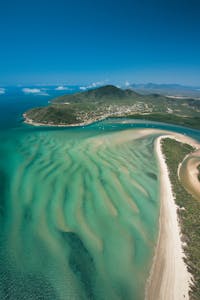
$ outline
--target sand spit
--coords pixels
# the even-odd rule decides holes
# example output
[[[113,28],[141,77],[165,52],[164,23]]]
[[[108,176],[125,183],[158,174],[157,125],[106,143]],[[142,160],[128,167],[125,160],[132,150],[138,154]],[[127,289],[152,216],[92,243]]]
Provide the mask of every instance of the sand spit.
[[[161,192],[160,223],[159,235],[152,267],[150,277],[147,284],[146,299],[151,300],[159,299],[160,300],[176,300],[189,299],[189,294],[191,278],[191,274],[188,272],[187,267],[183,260],[185,256],[182,248],[181,235],[177,214],[177,207],[173,197],[171,185],[168,174],[167,166],[161,150],[161,140],[165,137],[173,138],[173,136],[161,136],[156,141],[156,151],[159,159]],[[182,142],[186,142],[192,144],[193,146],[197,146],[196,142],[189,138],[179,135],[175,135],[175,138]]]

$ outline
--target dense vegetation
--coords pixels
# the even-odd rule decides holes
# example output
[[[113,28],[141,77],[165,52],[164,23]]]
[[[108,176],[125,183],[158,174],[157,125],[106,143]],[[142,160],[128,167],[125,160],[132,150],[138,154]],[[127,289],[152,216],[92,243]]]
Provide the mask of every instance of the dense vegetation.
[[[108,86],[101,87],[94,89],[86,91],[73,94],[69,94],[56,98],[51,102],[54,103],[60,103],[60,104],[68,102],[70,103],[93,102],[100,103],[104,102],[109,103],[126,101],[124,102],[129,103],[133,101],[133,99],[139,99],[143,96],[133,91],[128,89],[124,90],[121,89],[111,85],[106,85]]]
[[[193,276],[193,285],[191,286],[190,299],[195,300],[200,300],[200,202],[194,199],[184,188],[180,182],[178,178],[177,172],[179,163],[183,160],[186,155],[194,150],[190,145],[177,142],[177,141],[167,138],[162,141],[162,150],[165,156],[171,182],[176,203],[178,206],[178,212],[179,220],[181,227],[183,237],[183,241],[185,242],[184,250],[186,254],[186,261],[188,269]]]
[[[26,112],[26,118],[33,121],[33,122],[52,125],[67,125],[93,122],[106,117],[118,117],[131,116],[135,118],[141,118],[149,120],[159,121],[177,124],[199,129],[200,127],[200,119],[199,115],[200,107],[200,101],[193,99],[178,99],[170,98],[157,94],[143,95],[139,94],[134,91],[129,89],[123,90],[117,87],[110,85],[78,93],[65,95],[52,100],[52,102],[49,106],[40,108],[32,109]]]
[[[76,123],[78,122],[75,115],[73,110],[69,108],[64,107],[62,110],[56,107],[57,106],[51,107],[53,106],[46,106],[48,107],[35,108],[26,112],[27,117],[29,117],[34,120],[34,122],[38,123],[51,124],[56,124],[58,125],[63,123],[63,120],[68,120],[68,123]]]

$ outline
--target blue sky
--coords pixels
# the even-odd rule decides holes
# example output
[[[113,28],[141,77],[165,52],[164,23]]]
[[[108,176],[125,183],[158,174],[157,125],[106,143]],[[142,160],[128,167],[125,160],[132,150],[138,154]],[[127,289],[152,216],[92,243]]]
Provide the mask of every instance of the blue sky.
[[[19,84],[83,84],[96,81],[119,83],[127,80],[131,82],[174,82],[186,84],[200,85],[200,20],[199,16],[200,6],[200,0],[173,0],[164,1],[153,0],[121,1],[75,0],[71,1],[63,0],[33,0],[9,0],[0,2],[0,85]]]

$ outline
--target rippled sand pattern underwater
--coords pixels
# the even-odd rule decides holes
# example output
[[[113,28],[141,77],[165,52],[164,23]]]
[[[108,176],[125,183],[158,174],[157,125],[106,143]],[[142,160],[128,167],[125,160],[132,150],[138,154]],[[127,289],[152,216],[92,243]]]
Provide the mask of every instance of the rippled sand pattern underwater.
[[[26,131],[20,133],[16,131],[9,136],[1,136],[1,161],[0,165],[1,193],[1,202],[0,295],[0,299],[68,299],[72,300],[91,299],[115,300],[120,299],[144,299],[145,283],[148,276],[157,236],[159,208],[157,170],[156,159],[154,153],[154,135],[144,137],[136,130],[128,130],[111,133],[95,134],[84,134],[80,131]]]

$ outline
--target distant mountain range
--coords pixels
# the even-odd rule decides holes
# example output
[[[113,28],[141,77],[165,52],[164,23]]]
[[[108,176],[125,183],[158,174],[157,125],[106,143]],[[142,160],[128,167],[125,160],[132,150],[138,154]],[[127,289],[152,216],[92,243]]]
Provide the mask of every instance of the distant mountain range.
[[[100,102],[101,103],[103,102],[108,103],[112,102],[117,103],[123,100],[123,104],[127,101],[129,102],[128,103],[134,99],[140,99],[141,95],[130,89],[121,89],[112,85],[106,85],[108,86],[104,86],[87,90],[86,91],[73,94],[67,94],[59,97],[55,99],[53,99],[52,103],[61,103],[67,103],[65,102],[74,103],[81,103],[85,102],[89,103],[91,102],[96,103]]]
[[[93,84],[89,84],[84,86],[82,85],[43,85],[9,86],[0,86],[0,97],[4,94],[14,94],[40,96],[58,97],[67,94],[72,94],[80,92],[93,90],[103,86],[99,82],[97,86]],[[196,98],[200,99],[200,86],[194,86],[175,84],[158,84],[154,83],[136,84],[133,83],[128,85],[122,84],[120,85],[123,90],[130,90],[135,91],[136,93],[145,95],[148,94],[158,94],[166,96],[185,97],[192,98]]]
[[[128,87],[140,93],[147,94],[156,93],[169,96],[186,97],[191,97],[200,98],[200,86],[194,86],[175,84],[161,84],[151,83],[148,83],[144,84],[132,84]]]

